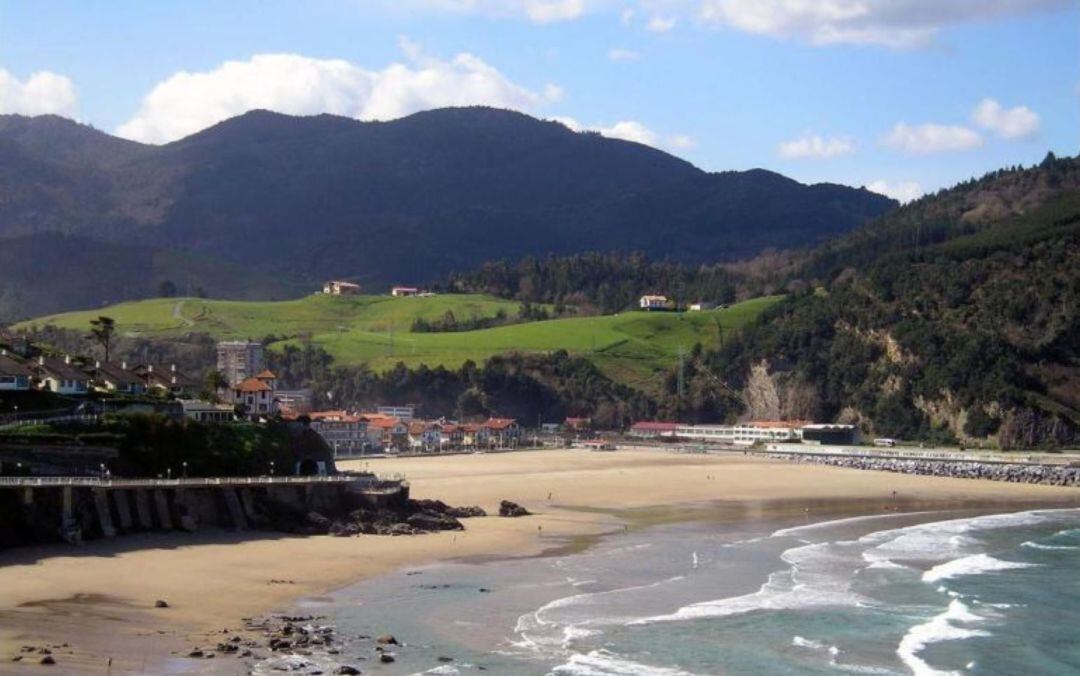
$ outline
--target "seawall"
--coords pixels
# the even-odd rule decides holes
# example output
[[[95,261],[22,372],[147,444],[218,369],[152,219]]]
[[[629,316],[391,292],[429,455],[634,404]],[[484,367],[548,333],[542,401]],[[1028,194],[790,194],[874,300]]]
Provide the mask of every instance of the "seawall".
[[[193,532],[206,527],[239,530],[279,530],[287,519],[312,511],[327,514],[342,514],[356,508],[386,505],[409,499],[409,485],[401,479],[380,479],[373,476],[345,477],[232,478],[157,480],[103,480],[83,478],[29,478],[0,480],[0,547],[56,542],[78,544],[85,539],[108,538],[129,533],[152,531],[176,531]]]

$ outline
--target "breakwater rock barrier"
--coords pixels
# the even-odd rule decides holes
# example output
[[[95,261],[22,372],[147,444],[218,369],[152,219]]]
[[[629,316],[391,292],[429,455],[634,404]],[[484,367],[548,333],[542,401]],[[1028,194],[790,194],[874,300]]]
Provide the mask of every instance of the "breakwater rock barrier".
[[[1007,460],[965,459],[958,457],[905,457],[894,452],[891,456],[883,456],[870,452],[863,454],[855,451],[835,452],[814,452],[794,450],[779,450],[775,446],[762,451],[754,451],[755,455],[801,463],[816,464],[865,470],[883,471],[918,475],[1061,486],[1080,486],[1080,467],[1062,463],[1012,462]]]

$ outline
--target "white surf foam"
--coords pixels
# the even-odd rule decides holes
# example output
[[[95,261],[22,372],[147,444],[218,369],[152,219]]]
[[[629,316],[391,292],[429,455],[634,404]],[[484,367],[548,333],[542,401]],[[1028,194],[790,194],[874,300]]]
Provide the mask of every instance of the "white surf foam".
[[[977,575],[997,571],[1038,567],[1038,564],[1001,560],[986,554],[975,554],[950,561],[936,566],[925,572],[922,576],[923,582],[933,582],[963,576]]]
[[[723,617],[763,610],[787,610],[829,606],[855,606],[868,600],[849,589],[853,580],[850,555],[843,550],[849,543],[826,543],[799,546],[785,551],[780,558],[789,565],[788,569],[772,573],[758,591],[748,594],[696,603],[681,607],[672,613],[639,619],[629,623],[633,625]]]
[[[916,676],[937,676],[959,674],[960,672],[938,670],[920,657],[920,653],[930,644],[939,642],[959,640],[991,635],[986,631],[955,625],[960,624],[971,624],[979,622],[984,619],[975,614],[959,599],[953,599],[945,611],[925,622],[911,627],[901,640],[896,652],[905,665],[909,667]]]
[[[630,660],[605,650],[598,650],[583,654],[577,654],[570,657],[565,663],[555,667],[551,673],[560,676],[695,676],[690,672],[675,668],[653,666]]]
[[[1041,550],[1075,550],[1080,549],[1080,547],[1065,545],[1052,545],[1040,543],[1032,541],[1026,541],[1020,544],[1021,546]]]

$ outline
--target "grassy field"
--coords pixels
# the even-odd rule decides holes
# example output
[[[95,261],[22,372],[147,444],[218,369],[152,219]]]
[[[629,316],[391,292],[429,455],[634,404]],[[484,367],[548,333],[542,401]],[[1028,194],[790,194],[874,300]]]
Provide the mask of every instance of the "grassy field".
[[[269,334],[280,337],[271,348],[308,339],[327,350],[340,365],[365,363],[375,370],[385,370],[396,364],[457,367],[469,359],[479,362],[499,353],[518,352],[541,353],[564,349],[573,354],[589,356],[608,375],[629,385],[651,389],[656,374],[676,364],[680,350],[689,351],[696,342],[714,347],[725,333],[742,327],[779,298],[773,297],[754,299],[721,310],[687,313],[626,312],[619,315],[558,319],[466,332],[444,333],[411,333],[410,328],[414,318],[439,319],[449,310],[459,319],[493,315],[500,309],[515,317],[519,303],[480,295],[444,295],[420,298],[392,298],[385,296],[338,297],[315,295],[296,300],[277,302],[249,302],[196,299],[157,299],[127,303],[96,310],[43,317],[18,326],[50,324],[85,331],[91,319],[103,314],[115,319],[121,335],[175,337],[192,331],[208,333],[216,337],[261,339]]]

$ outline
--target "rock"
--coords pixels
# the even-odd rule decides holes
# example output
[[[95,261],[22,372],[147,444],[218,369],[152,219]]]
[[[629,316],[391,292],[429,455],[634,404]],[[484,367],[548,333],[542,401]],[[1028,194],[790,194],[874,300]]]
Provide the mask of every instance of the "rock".
[[[447,656],[438,656],[437,661],[444,663],[454,662],[454,658]]]
[[[45,665],[55,665],[56,663],[55,659],[50,655],[46,655],[40,659],[40,664]]]
[[[464,506],[462,507],[451,507],[446,510],[445,514],[456,518],[462,518],[483,517],[487,516],[486,510],[478,506]]]
[[[16,655],[11,658],[11,661],[15,662],[19,662],[23,659],[23,655]]]
[[[286,650],[292,647],[292,642],[282,638],[272,638],[268,645],[272,651]]]
[[[200,658],[204,657],[204,652],[200,649],[192,649],[187,655],[187,657],[194,658]]]
[[[400,645],[397,639],[393,635],[388,634],[382,635],[375,639],[377,644],[384,645]]]
[[[342,665],[334,672],[339,675],[349,676],[353,676],[358,675],[362,673],[358,668],[348,665]]]
[[[168,608],[169,604],[164,600],[159,599],[155,601],[155,608]]]
[[[385,663],[391,663],[395,662],[395,658],[393,654],[384,652],[380,656],[380,662]]]
[[[508,500],[501,500],[499,514],[502,517],[518,517],[530,515],[530,512],[518,504]]]
[[[464,526],[454,517],[438,513],[425,511],[414,514],[407,518],[407,523],[418,531],[464,530]]]
[[[325,516],[317,512],[311,511],[306,514],[305,519],[305,524],[311,529],[322,534],[328,533],[332,525],[332,521]]]

